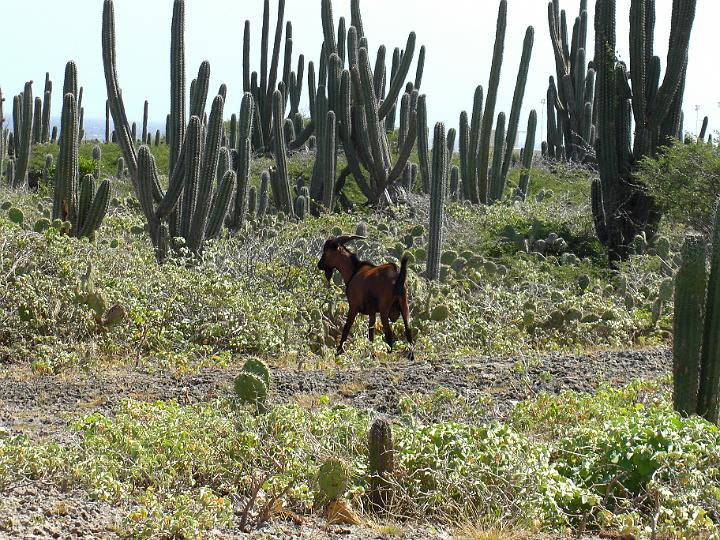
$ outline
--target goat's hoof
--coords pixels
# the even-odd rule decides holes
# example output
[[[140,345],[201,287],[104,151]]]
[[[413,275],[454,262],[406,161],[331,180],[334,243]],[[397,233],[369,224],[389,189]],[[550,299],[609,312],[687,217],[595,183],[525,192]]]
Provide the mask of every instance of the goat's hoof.
[[[413,361],[415,360],[414,356],[414,352],[412,351],[408,351],[407,356],[407,357],[409,361]]]
[[[340,356],[344,354],[344,348],[338,348],[336,352],[336,356]]]

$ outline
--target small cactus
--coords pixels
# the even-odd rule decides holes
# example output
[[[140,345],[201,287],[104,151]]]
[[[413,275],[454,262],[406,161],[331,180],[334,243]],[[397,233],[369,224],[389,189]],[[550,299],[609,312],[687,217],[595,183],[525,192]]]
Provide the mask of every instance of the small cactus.
[[[246,372],[241,372],[235,380],[234,387],[236,397],[243,403],[253,405],[260,413],[265,411],[268,389],[264,381],[257,374]]]
[[[254,358],[249,358],[244,364],[242,368],[244,372],[252,373],[256,375],[262,379],[268,389],[270,388],[270,372],[268,367],[266,363],[260,359]]]
[[[11,207],[8,211],[8,217],[11,222],[20,225],[22,225],[24,221],[24,213],[19,208],[15,207]]]
[[[383,511],[389,506],[392,496],[390,477],[394,471],[394,448],[391,425],[386,419],[378,418],[373,423],[369,431],[368,440],[369,457],[370,493],[371,503],[376,510]]]
[[[318,472],[318,483],[321,491],[327,501],[334,501],[343,497],[347,489],[349,481],[349,473],[348,468],[341,460],[334,458],[328,458],[321,466]]]

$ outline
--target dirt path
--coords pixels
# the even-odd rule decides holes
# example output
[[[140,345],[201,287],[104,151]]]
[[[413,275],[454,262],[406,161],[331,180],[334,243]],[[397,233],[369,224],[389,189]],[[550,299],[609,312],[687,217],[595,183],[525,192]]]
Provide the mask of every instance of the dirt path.
[[[310,402],[321,395],[328,395],[332,402],[340,402],[390,415],[397,414],[398,398],[411,393],[427,393],[439,388],[451,389],[462,396],[486,395],[489,399],[488,418],[504,418],[518,401],[524,400],[541,391],[557,393],[565,389],[590,392],[603,382],[621,385],[636,379],[655,378],[671,370],[671,352],[663,347],[629,352],[603,352],[585,356],[550,355],[526,364],[523,358],[496,359],[474,358],[449,364],[406,363],[361,370],[298,371],[274,370],[271,402]],[[175,399],[183,404],[207,401],[229,393],[236,370],[206,370],[185,379],[174,379],[166,373],[150,373],[128,368],[111,370],[95,374],[73,372],[54,377],[46,376],[29,377],[15,374],[0,378],[0,428],[15,434],[24,434],[36,440],[50,440],[63,443],[73,441],[74,436],[67,427],[68,421],[96,410],[109,415],[122,399],[129,398],[147,401]]]
[[[621,385],[636,379],[656,378],[669,372],[672,364],[671,350],[663,348],[626,352],[603,352],[585,356],[549,355],[539,360],[474,358],[452,363],[432,364],[403,363],[369,369],[310,371],[273,370],[272,402],[314,403],[320,395],[327,395],[333,403],[344,403],[390,415],[397,414],[399,398],[407,394],[432,392],[439,388],[451,389],[461,396],[470,398],[482,396],[487,404],[485,419],[474,417],[475,421],[506,418],[516,403],[542,391],[556,393],[566,389],[591,392],[602,382]],[[178,380],[165,373],[150,373],[126,367],[93,374],[73,372],[54,377],[34,376],[15,370],[0,378],[0,433],[29,436],[32,440],[74,444],[79,438],[68,427],[68,422],[95,411],[110,414],[123,398],[150,401],[175,399],[184,404],[206,401],[229,393],[236,370],[205,370],[194,376]],[[0,538],[114,538],[113,526],[127,510],[92,501],[81,491],[64,491],[42,482],[22,482],[5,488],[0,494]],[[317,523],[309,522],[301,528],[284,524],[275,525],[251,537],[264,538],[384,538],[382,534],[367,528],[327,530]],[[406,538],[449,538],[446,533],[408,532]],[[236,538],[236,533],[219,531],[211,538]]]

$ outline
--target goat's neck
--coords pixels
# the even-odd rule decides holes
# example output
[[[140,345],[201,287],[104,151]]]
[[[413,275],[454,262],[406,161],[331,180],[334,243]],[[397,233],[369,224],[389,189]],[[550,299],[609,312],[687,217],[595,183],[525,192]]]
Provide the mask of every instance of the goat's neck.
[[[346,286],[355,274],[359,266],[356,261],[354,261],[352,256],[348,253],[343,256],[337,264],[336,268],[340,273],[344,282]]]

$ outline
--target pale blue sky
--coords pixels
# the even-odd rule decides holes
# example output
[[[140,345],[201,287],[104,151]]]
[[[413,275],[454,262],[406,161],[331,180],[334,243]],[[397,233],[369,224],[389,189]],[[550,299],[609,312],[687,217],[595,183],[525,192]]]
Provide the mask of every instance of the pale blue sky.
[[[471,110],[473,93],[477,84],[487,85],[493,48],[498,0],[362,0],[364,23],[373,56],[379,44],[386,44],[390,55],[394,46],[404,46],[409,30],[415,30],[420,44],[427,46],[427,58],[422,91],[428,95],[429,121],[443,120],[451,127],[457,127],[460,110]],[[6,98],[21,91],[24,81],[34,79],[36,95],[48,70],[55,85],[54,116],[58,113],[64,66],[68,59],[77,61],[81,86],[85,87],[86,118],[104,118],[105,89],[102,69],[100,39],[102,0],[2,0],[0,38],[0,85]],[[163,122],[169,106],[169,30],[173,0],[116,0],[118,43],[118,69],[129,118],[141,121],[143,101],[149,99],[151,119]],[[227,116],[238,109],[241,96],[242,30],[245,19],[252,21],[253,70],[259,68],[259,45],[263,0],[186,0],[186,45],[188,81],[196,72],[200,61],[208,59],[212,68],[211,91],[215,91],[223,81],[229,87]],[[506,46],[498,109],[509,111],[526,26],[535,25],[535,45],[521,123],[522,130],[531,107],[540,110],[549,77],[555,70],[548,36],[545,0],[509,0]],[[695,105],[700,105],[700,116],[710,115],[712,129],[720,128],[720,72],[717,68],[717,24],[720,18],[718,0],[699,0],[698,15],[694,26],[685,102],[686,130],[695,131]],[[294,59],[300,51],[309,59],[317,60],[321,43],[320,0],[287,0],[286,15],[294,24]],[[656,53],[661,55],[664,67],[668,41],[671,0],[657,0]],[[618,0],[618,39],[620,56],[627,58],[629,0]],[[334,0],[336,21],[342,14],[349,20],[350,0]],[[561,5],[575,18],[579,0],[561,0]],[[590,0],[591,19],[595,3]],[[6,100],[6,117],[11,112]],[[592,33],[588,42],[592,51]]]

